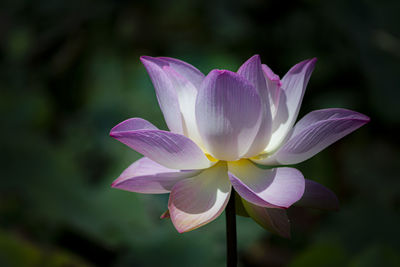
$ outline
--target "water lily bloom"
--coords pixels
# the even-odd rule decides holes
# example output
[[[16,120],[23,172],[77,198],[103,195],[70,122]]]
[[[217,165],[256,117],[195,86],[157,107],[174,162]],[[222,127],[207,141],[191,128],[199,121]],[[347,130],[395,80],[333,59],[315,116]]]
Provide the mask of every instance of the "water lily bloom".
[[[190,64],[171,58],[142,56],[141,60],[148,72],[155,88],[158,101],[168,127],[170,131],[161,130],[146,120],[139,118],[131,118],[115,126],[110,133],[112,137],[145,156],[133,163],[113,182],[112,187],[134,192],[156,194],[169,193],[168,211],[162,217],[170,217],[178,233],[187,232],[211,222],[223,212],[232,193],[238,193],[236,209],[238,214],[251,217],[262,226],[285,237],[289,236],[289,224],[285,209],[294,204],[309,207],[324,209],[338,209],[338,201],[334,193],[327,188],[311,180],[305,179],[299,170],[286,166],[307,160],[331,144],[370,121],[367,116],[347,109],[332,108],[313,111],[306,115],[295,124],[305,90],[316,62],[316,58],[303,61],[292,67],[281,80],[268,66],[261,64],[260,56],[256,55],[247,60],[236,72],[214,69],[206,76]],[[261,164],[270,168],[260,168]]]

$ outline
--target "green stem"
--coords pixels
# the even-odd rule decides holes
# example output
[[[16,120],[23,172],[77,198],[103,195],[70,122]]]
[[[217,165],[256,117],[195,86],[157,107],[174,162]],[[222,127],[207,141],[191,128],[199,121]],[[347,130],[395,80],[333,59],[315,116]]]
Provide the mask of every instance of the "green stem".
[[[227,267],[236,267],[237,265],[237,246],[236,227],[236,223],[235,200],[235,193],[232,189],[231,195],[226,208],[225,210],[226,218],[226,223],[227,257]]]

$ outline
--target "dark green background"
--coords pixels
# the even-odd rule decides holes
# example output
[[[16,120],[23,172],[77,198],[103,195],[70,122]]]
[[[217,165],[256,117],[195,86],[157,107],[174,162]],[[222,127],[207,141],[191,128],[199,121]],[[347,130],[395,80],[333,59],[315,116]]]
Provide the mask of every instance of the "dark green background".
[[[249,219],[238,217],[238,240],[241,266],[372,266],[400,266],[400,168],[399,145],[400,99],[400,1],[345,0],[327,1],[308,0],[298,1],[229,0],[197,1],[180,0],[114,1],[2,0],[0,6],[0,172],[0,266],[225,266],[225,247],[224,216],[193,232],[179,235],[168,220],[160,221],[159,216],[166,208],[168,196],[134,194],[110,188],[111,182],[140,155],[109,137],[108,132],[116,124],[130,117],[143,117],[161,128],[165,126],[151,82],[139,60],[140,55],[176,57],[191,63],[206,74],[213,68],[225,68],[236,71],[240,64],[255,53],[260,54],[263,61],[282,77],[291,66],[304,59],[317,57],[318,61],[306,92],[300,116],[315,109],[341,107],[357,110],[371,117],[371,122],[311,159],[298,165],[307,178],[321,182],[337,193],[341,203],[340,212],[322,212],[311,210],[289,209],[293,225],[291,241],[271,235]]]

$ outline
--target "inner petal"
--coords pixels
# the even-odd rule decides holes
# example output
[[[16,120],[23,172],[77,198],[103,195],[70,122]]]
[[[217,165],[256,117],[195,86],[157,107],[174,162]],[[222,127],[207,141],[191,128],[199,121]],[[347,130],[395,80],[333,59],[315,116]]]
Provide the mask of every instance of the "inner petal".
[[[221,160],[232,161],[237,160],[248,151],[260,126],[261,104],[260,97],[253,85],[239,74],[224,70],[213,70],[204,80],[196,101],[196,118],[199,131],[206,149],[213,157]]]

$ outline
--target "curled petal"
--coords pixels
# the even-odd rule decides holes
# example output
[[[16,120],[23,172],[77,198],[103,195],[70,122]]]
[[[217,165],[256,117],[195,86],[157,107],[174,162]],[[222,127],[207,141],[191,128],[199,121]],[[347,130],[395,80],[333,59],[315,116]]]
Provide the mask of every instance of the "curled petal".
[[[290,223],[286,211],[282,209],[268,208],[258,206],[246,201],[246,200],[242,199],[243,205],[245,209],[252,219],[256,221],[259,225],[268,230],[285,238],[290,238]]]
[[[182,135],[156,129],[149,129],[151,123],[145,124],[142,119],[133,118],[122,122],[111,130],[110,135],[114,138],[154,161],[168,168],[175,169],[202,169],[210,167],[213,163],[208,159],[200,148],[190,139]],[[136,121],[141,125],[145,125],[147,128],[142,129],[135,123]]]
[[[350,110],[342,109],[325,109],[311,112],[298,122],[292,131],[289,140],[275,153],[261,163],[295,164],[307,160],[328,146],[367,123],[370,119],[364,115]]]
[[[261,105],[259,96],[253,85],[240,75],[226,70],[213,70],[205,79],[199,92],[196,103],[196,118],[199,131],[206,149],[216,158],[222,160],[237,160],[247,152],[255,137],[259,128],[260,124]]]
[[[261,103],[261,123],[253,142],[247,152],[243,157],[250,157],[256,155],[260,152],[264,150],[269,141],[271,134],[271,123],[272,121],[270,105],[270,98],[268,90],[267,85],[259,55],[255,55],[245,62],[239,69],[237,73],[244,77],[253,84],[257,91],[260,97]]]
[[[279,102],[277,111],[272,123],[272,134],[271,139],[266,149],[268,153],[275,151],[284,141],[288,133],[296,120],[304,94],[307,85],[316,62],[316,58],[303,61],[293,66],[283,78],[282,81],[282,89],[279,94]]]
[[[305,179],[305,191],[302,197],[299,201],[294,204],[295,206],[311,208],[319,209],[324,210],[339,210],[339,202],[336,196],[331,190],[320,184],[311,180]]]
[[[111,132],[121,132],[139,130],[158,130],[158,128],[151,123],[143,119],[139,118],[130,118],[118,124],[114,127],[112,128]]]
[[[185,178],[192,177],[200,173],[200,170],[181,170],[169,169],[145,157],[135,162],[131,165],[113,182],[112,187],[128,191],[134,192],[156,194],[165,193],[169,193],[173,186],[179,181]]]
[[[287,208],[297,201],[302,197],[304,190],[304,178],[300,171],[293,168],[281,167],[283,168],[265,169],[258,168],[251,162],[247,160],[243,160],[236,162],[231,162],[228,164],[230,181],[238,194],[247,201],[259,206],[274,208],[278,207]]]
[[[162,215],[161,213],[160,219],[169,219],[170,218],[170,214],[168,208]]]
[[[168,207],[171,219],[176,229],[181,233],[193,230],[212,221],[220,215],[225,208],[230,196],[231,188],[227,174],[226,163],[220,163],[200,173],[198,176],[180,181],[172,189],[169,200]]]

